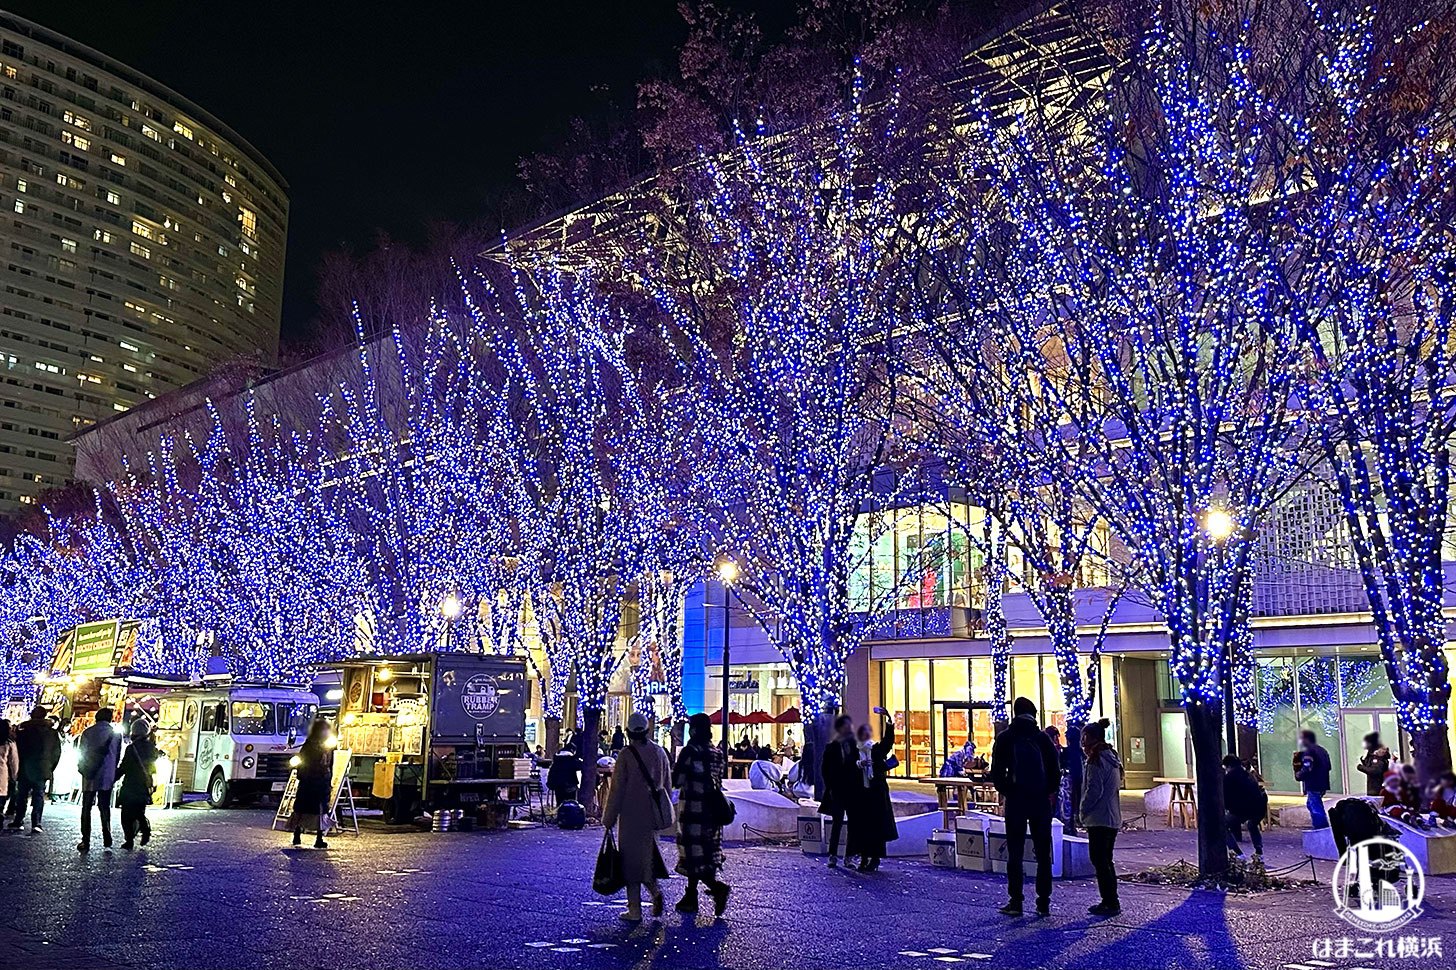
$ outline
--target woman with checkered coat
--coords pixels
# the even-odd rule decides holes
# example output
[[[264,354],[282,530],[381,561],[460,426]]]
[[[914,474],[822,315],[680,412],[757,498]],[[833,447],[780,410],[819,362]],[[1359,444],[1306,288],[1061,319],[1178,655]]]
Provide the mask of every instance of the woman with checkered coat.
[[[699,713],[689,718],[689,739],[680,753],[673,773],[674,785],[680,791],[678,805],[678,860],[675,871],[688,877],[689,882],[683,897],[676,907],[679,912],[694,914],[698,911],[699,882],[707,887],[713,900],[715,917],[723,914],[730,887],[718,879],[718,875],[724,859],[722,851],[722,828],[711,816],[708,806],[709,792],[719,789],[724,771],[724,757],[711,741],[712,724],[707,715]]]

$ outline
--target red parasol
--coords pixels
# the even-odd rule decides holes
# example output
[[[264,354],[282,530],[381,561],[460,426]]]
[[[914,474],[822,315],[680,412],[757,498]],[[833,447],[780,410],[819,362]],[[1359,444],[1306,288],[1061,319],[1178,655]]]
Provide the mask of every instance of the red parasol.
[[[754,711],[743,717],[741,723],[753,725],[765,725],[778,723],[773,716],[761,711]]]
[[[801,720],[801,711],[796,707],[790,707],[773,719],[775,723],[782,724],[798,724]]]

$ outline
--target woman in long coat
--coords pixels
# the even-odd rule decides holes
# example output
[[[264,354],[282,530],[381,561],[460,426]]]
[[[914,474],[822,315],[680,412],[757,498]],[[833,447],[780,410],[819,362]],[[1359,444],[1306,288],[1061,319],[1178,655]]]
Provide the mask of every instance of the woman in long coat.
[[[868,872],[876,870],[885,854],[887,844],[899,838],[888,786],[888,757],[894,745],[894,724],[884,710],[875,708],[883,717],[881,739],[870,747],[868,754],[862,796],[850,804],[848,854],[860,856],[859,871]],[[857,733],[862,743],[871,738],[869,724],[862,724]]]
[[[724,756],[711,741],[712,720],[705,714],[698,713],[689,718],[689,739],[678,758],[673,775],[673,785],[680,790],[678,805],[678,857],[676,871],[688,877],[687,889],[676,907],[679,912],[697,914],[700,883],[706,885],[713,900],[715,916],[723,915],[730,887],[717,878],[724,860],[722,849],[722,828],[711,815],[708,800],[710,793],[721,790],[721,781],[724,771]]]
[[[627,729],[629,743],[623,750],[613,771],[611,789],[602,821],[606,828],[618,827],[617,839],[627,891],[628,908],[621,918],[636,923],[642,919],[640,894],[642,886],[648,887],[654,917],[661,916],[664,904],[657,882],[660,857],[657,847],[657,831],[654,808],[654,789],[666,791],[671,783],[672,766],[666,751],[649,739],[649,725],[644,715],[635,712],[628,720]]]
[[[293,816],[293,846],[300,846],[304,827],[314,827],[317,831],[314,848],[328,848],[323,836],[323,817],[326,813],[331,796],[332,766],[332,751],[328,744],[330,731],[327,721],[317,718],[311,726],[307,738],[300,749],[296,768],[298,779]]]

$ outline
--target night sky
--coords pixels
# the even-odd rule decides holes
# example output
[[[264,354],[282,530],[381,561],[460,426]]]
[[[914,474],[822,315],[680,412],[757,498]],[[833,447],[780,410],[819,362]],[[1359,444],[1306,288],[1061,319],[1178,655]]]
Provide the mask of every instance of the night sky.
[[[604,84],[621,103],[632,104],[634,81],[670,69],[685,31],[672,0],[584,0],[353,2],[314,0],[229,4],[199,0],[0,0],[4,7],[105,53],[159,80],[229,124],[273,162],[290,184],[291,209],[283,326],[284,340],[304,335],[315,315],[315,269],[323,252],[343,246],[366,249],[378,228],[414,241],[431,221],[470,222],[498,214],[501,192],[514,185],[517,158],[555,143],[570,118],[601,102],[591,87]]]

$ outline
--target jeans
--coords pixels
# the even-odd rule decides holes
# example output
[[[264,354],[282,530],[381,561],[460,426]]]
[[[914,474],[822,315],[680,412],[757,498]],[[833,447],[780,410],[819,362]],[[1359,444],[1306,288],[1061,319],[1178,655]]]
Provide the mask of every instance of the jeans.
[[[124,839],[127,844],[131,844],[137,835],[141,834],[144,840],[150,840],[151,827],[146,815],[147,802],[124,802],[120,807],[120,818]]]
[[[1330,823],[1323,803],[1324,791],[1309,791],[1306,795],[1306,802],[1311,818],[1311,829],[1330,828]]]
[[[1106,906],[1119,907],[1117,880],[1113,857],[1114,846],[1118,833],[1118,829],[1105,826],[1089,826],[1086,830],[1088,839],[1090,860],[1095,870],[1101,901]]]
[[[1052,888],[1052,867],[1051,848],[1052,810],[1048,801],[1038,798],[1031,805],[1008,799],[1005,808],[1007,842],[1009,898],[1012,903],[1022,903],[1024,896],[1024,869],[1023,864],[1026,834],[1029,828],[1037,863],[1035,882],[1038,908],[1049,904]]]
[[[81,844],[89,844],[91,831],[91,809],[94,804],[99,810],[104,846],[112,845],[111,814],[112,792],[110,788],[105,790],[84,790],[82,796],[81,827]]]
[[[831,820],[830,837],[828,855],[832,858],[837,856],[845,819],[845,812],[843,808],[837,806],[830,815]]]
[[[1227,846],[1232,851],[1240,851],[1240,836],[1243,825],[1247,824],[1251,842],[1256,853],[1262,854],[1262,836],[1259,819],[1251,819],[1244,824],[1231,813],[1225,813]]]
[[[45,801],[45,785],[32,783],[22,774],[16,780],[11,793],[11,798],[8,808],[11,828],[20,828],[23,823],[26,804],[28,800],[31,807],[31,828],[38,828],[41,823]]]

